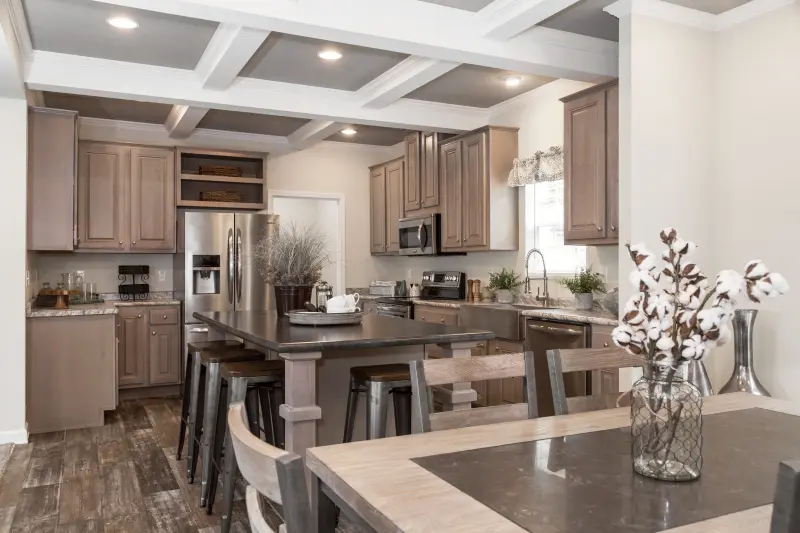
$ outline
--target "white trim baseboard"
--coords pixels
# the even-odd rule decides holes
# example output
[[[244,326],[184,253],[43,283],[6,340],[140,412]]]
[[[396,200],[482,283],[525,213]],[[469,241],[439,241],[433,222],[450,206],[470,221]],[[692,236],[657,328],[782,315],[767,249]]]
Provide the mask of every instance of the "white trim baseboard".
[[[19,430],[0,431],[0,444],[7,444],[11,443],[16,444],[24,444],[28,442],[28,432],[24,429],[17,429]]]

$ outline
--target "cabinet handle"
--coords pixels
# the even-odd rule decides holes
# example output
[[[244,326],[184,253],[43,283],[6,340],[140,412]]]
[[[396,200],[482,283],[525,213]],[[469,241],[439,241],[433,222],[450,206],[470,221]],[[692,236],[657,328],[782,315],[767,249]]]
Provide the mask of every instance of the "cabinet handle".
[[[156,335],[156,332],[154,331],[153,330],[152,335]]]
[[[123,241],[119,241],[119,244],[122,245],[123,243]]]
[[[164,319],[166,320],[167,319],[167,315],[164,315],[163,318]]]
[[[457,237],[456,242],[460,242],[460,238],[458,238]]]
[[[132,244],[135,245],[136,243],[136,241],[132,241]]]
[[[611,228],[612,231],[616,231],[617,227],[616,229],[616,226],[612,225]]]
[[[141,318],[140,319],[143,317],[141,316],[143,315],[139,314],[138,313],[137,318]]]
[[[477,346],[476,347],[480,348],[484,348],[484,344],[483,343],[479,343],[475,345]]]
[[[420,316],[420,320],[423,321],[425,321],[426,320],[424,316]]]
[[[597,231],[600,231],[598,232],[602,231],[602,227],[601,226],[597,226]]]
[[[443,318],[441,318],[441,323],[444,323],[445,321],[445,319]]]
[[[604,344],[604,348],[605,346],[606,348],[610,346],[609,345],[606,341]]]
[[[501,351],[499,347],[496,346],[495,349],[496,352],[499,353],[501,352],[499,351]]]

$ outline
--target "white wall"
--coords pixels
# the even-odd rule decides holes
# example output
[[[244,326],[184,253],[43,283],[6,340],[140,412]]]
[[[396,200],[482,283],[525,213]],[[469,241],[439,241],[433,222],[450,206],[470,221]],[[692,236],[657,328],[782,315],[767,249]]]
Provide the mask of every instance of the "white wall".
[[[798,355],[797,325],[800,318],[800,259],[796,236],[800,221],[797,199],[800,195],[800,153],[798,149],[800,109],[793,104],[800,93],[800,71],[797,67],[797,52],[800,48],[800,4],[795,3],[717,34],[715,72],[715,150],[713,195],[707,204],[713,206],[715,215],[709,218],[714,228],[714,272],[726,268],[741,269],[749,259],[763,259],[770,268],[783,274],[794,287],[786,296],[760,304],[755,333],[755,365],[759,378],[773,395],[800,402],[800,359]],[[708,367],[717,388],[729,378],[732,366],[732,346],[711,355]]]
[[[148,281],[151,291],[173,291],[173,254],[111,254],[89,253],[37,253],[36,258],[36,269],[32,274],[36,273],[39,286],[42,282],[50,282],[53,287],[62,279],[60,273],[65,272],[75,272],[81,270],[85,272],[84,281],[97,283],[97,292],[104,293],[117,293],[120,282],[118,278],[118,265],[148,265],[150,269],[150,276]],[[163,271],[165,276],[164,282],[159,279],[159,271]]]
[[[0,121],[4,125],[0,131],[0,158],[3,162],[4,179],[3,196],[5,204],[3,211],[4,224],[0,225],[0,240],[3,244],[3,256],[0,262],[0,276],[4,281],[4,305],[1,312],[3,327],[3,348],[0,354],[0,436],[0,442],[25,442],[27,438],[25,426],[26,343],[25,330],[25,305],[26,233],[23,228],[26,216],[27,148],[27,102],[23,99],[0,98]]]

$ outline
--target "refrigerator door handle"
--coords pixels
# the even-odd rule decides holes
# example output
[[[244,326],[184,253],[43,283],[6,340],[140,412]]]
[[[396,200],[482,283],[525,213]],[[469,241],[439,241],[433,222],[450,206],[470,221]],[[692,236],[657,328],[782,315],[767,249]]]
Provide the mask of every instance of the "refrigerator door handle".
[[[235,264],[233,236],[233,229],[229,229],[228,234],[227,256],[228,274],[228,278],[227,282],[228,286],[228,295],[229,303],[234,304],[234,270]]]
[[[236,228],[236,233],[236,275],[236,302],[240,304],[242,295],[242,287],[243,281],[242,277],[243,269],[242,271],[243,250],[242,233],[240,228]]]

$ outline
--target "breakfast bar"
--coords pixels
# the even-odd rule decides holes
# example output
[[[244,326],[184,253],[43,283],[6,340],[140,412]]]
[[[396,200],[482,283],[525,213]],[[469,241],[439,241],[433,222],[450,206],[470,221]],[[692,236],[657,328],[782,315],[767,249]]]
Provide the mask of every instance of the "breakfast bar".
[[[445,357],[467,358],[478,342],[492,339],[496,334],[487,331],[372,315],[365,315],[361,324],[335,327],[308,327],[291,325],[287,319],[279,317],[275,311],[229,311],[194,313],[195,318],[209,325],[220,339],[225,333],[240,338],[285,360],[285,404],[280,406],[280,415],[285,421],[285,441],[287,450],[305,456],[305,450],[318,444],[316,422],[324,416],[317,400],[317,361],[326,357],[326,352],[333,350],[351,350],[372,356],[377,349],[404,346],[438,345],[443,349]],[[453,385],[453,390],[445,392],[450,396],[448,403],[454,410],[469,409],[476,396],[469,383]]]

